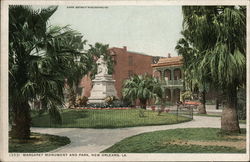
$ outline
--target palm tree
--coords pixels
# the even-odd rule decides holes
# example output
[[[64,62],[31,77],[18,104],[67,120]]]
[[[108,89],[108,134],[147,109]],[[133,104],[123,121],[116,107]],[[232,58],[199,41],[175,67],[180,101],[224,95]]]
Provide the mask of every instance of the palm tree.
[[[72,60],[72,64],[70,64],[70,73],[67,74],[66,78],[66,89],[68,93],[68,99],[69,107],[77,105],[76,104],[77,92],[77,88],[82,77],[86,75],[90,72],[94,70],[95,64],[92,64],[95,62],[93,56],[87,52],[84,51],[83,47],[84,44],[85,46],[86,41],[83,41],[83,43],[81,40],[82,37],[79,38],[74,40],[71,39],[72,44],[78,44],[82,42],[82,43],[82,46],[78,47],[76,46],[76,49],[80,50],[78,55]]]
[[[197,74],[203,78],[202,80],[214,87],[216,87],[225,94],[227,103],[225,109],[223,109],[221,124],[221,129],[230,132],[240,132],[237,114],[237,91],[240,86],[246,84],[246,8],[241,6],[183,6],[184,25],[184,29],[190,31],[192,38],[188,39],[196,49],[198,49],[198,59],[195,64],[198,69]]]
[[[40,98],[43,104],[43,108],[47,109],[51,115],[53,120],[59,122],[62,120],[57,108],[63,105],[63,90],[66,76],[71,73],[71,67],[75,65],[75,59],[83,54],[78,50],[82,48],[69,40],[76,39],[80,41],[80,45],[85,43],[81,41],[81,35],[68,27],[47,27],[47,21],[57,9],[57,7],[51,7],[39,10],[34,10],[29,6],[10,6],[9,11],[9,110],[13,117],[11,132],[11,138],[28,139],[30,136],[30,130],[31,122],[29,102],[38,98]]]
[[[158,79],[148,75],[135,75],[130,78],[131,79],[125,80],[122,91],[123,97],[125,99],[127,99],[131,101],[136,101],[138,98],[139,100],[141,105],[141,109],[142,108],[146,109],[147,101],[153,99],[157,101],[161,100],[163,97],[163,89],[161,85],[161,83]]]
[[[182,38],[179,39],[175,48],[175,49],[177,52],[179,56],[180,54],[183,58],[183,64],[184,62],[183,67],[185,71],[192,62],[193,56],[194,58],[197,54],[197,49],[196,49],[192,46],[192,42],[189,41],[190,33],[188,30],[185,30],[181,31]]]
[[[178,55],[184,56],[183,57],[183,62],[184,62],[183,66],[184,74],[184,89],[188,88],[188,89],[192,91],[196,86],[201,91],[200,94],[200,100],[202,104],[199,107],[199,114],[206,114],[206,97],[207,87],[205,82],[204,75],[198,75],[199,73],[198,74],[199,69],[198,68],[197,63],[199,63],[198,59],[200,59],[198,51],[198,49],[194,48],[191,41],[189,41],[190,37],[190,33],[189,30],[185,30],[181,32],[181,33],[183,37],[179,39],[175,48],[177,51]]]

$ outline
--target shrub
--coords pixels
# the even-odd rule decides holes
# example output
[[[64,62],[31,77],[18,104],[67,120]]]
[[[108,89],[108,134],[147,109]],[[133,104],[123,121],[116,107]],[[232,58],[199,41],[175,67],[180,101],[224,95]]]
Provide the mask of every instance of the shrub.
[[[76,104],[76,95],[73,89],[74,88],[70,88],[69,90],[68,99],[68,104],[69,102],[68,108],[74,108]]]
[[[184,91],[186,92],[182,92],[180,95],[181,101],[184,101],[188,99],[189,100],[193,99],[192,98],[192,92],[190,91]]]
[[[133,104],[131,103],[133,102],[128,99],[122,98],[121,105],[124,107],[132,107]]]
[[[107,103],[108,102],[102,103],[89,103],[88,102],[87,107],[92,108],[112,108],[127,107],[131,107],[131,105],[122,101],[118,100],[114,100],[111,104],[111,102]]]
[[[85,96],[79,96],[78,98],[77,96],[76,102],[76,106],[80,107],[88,105],[87,104],[88,98]]]
[[[90,103],[86,106],[88,107],[93,108],[107,108],[110,106],[106,103]]]
[[[109,105],[113,104],[113,103],[115,100],[116,99],[115,96],[108,96],[105,98],[105,102]]]

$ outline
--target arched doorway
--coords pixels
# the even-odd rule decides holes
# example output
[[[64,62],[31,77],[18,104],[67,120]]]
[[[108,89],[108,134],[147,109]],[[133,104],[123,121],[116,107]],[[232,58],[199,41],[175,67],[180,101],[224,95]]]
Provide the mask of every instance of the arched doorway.
[[[180,101],[180,89],[174,89],[173,96],[173,101],[175,102]]]
[[[171,70],[167,69],[164,71],[164,75],[166,82],[168,80],[172,80],[171,75]]]
[[[165,89],[166,99],[167,101],[171,101],[171,90],[169,89]]]
[[[157,70],[155,70],[153,74],[153,76],[159,79],[161,78],[161,71]]]

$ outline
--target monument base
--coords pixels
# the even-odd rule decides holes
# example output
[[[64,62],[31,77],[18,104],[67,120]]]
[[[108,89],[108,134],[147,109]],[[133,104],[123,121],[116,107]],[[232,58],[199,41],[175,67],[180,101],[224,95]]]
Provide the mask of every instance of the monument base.
[[[91,91],[91,95],[88,99],[89,103],[105,103],[105,98],[109,96],[115,96],[117,99],[117,93],[114,85],[115,81],[115,80],[112,79],[112,75],[109,75],[106,74],[102,75],[96,75],[94,80],[92,81],[93,85],[93,87]]]

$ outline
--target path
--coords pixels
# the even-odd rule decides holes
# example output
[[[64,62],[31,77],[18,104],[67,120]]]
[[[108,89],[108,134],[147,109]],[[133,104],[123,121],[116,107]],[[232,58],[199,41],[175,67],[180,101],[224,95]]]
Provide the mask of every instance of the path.
[[[106,129],[100,129],[66,128],[32,128],[31,131],[34,132],[44,133],[62,136],[66,136],[70,138],[71,143],[65,146],[58,149],[52,151],[52,152],[69,153],[75,153],[79,152],[86,153],[94,153],[99,152],[109,147],[125,138],[142,133],[146,132],[150,132],[159,130],[163,130],[181,128],[198,128],[203,127],[220,128],[220,117],[212,117],[194,116],[194,120],[188,122],[177,124],[170,125],[152,126],[134,127],[128,128]],[[247,126],[244,124],[240,124],[241,129]]]

